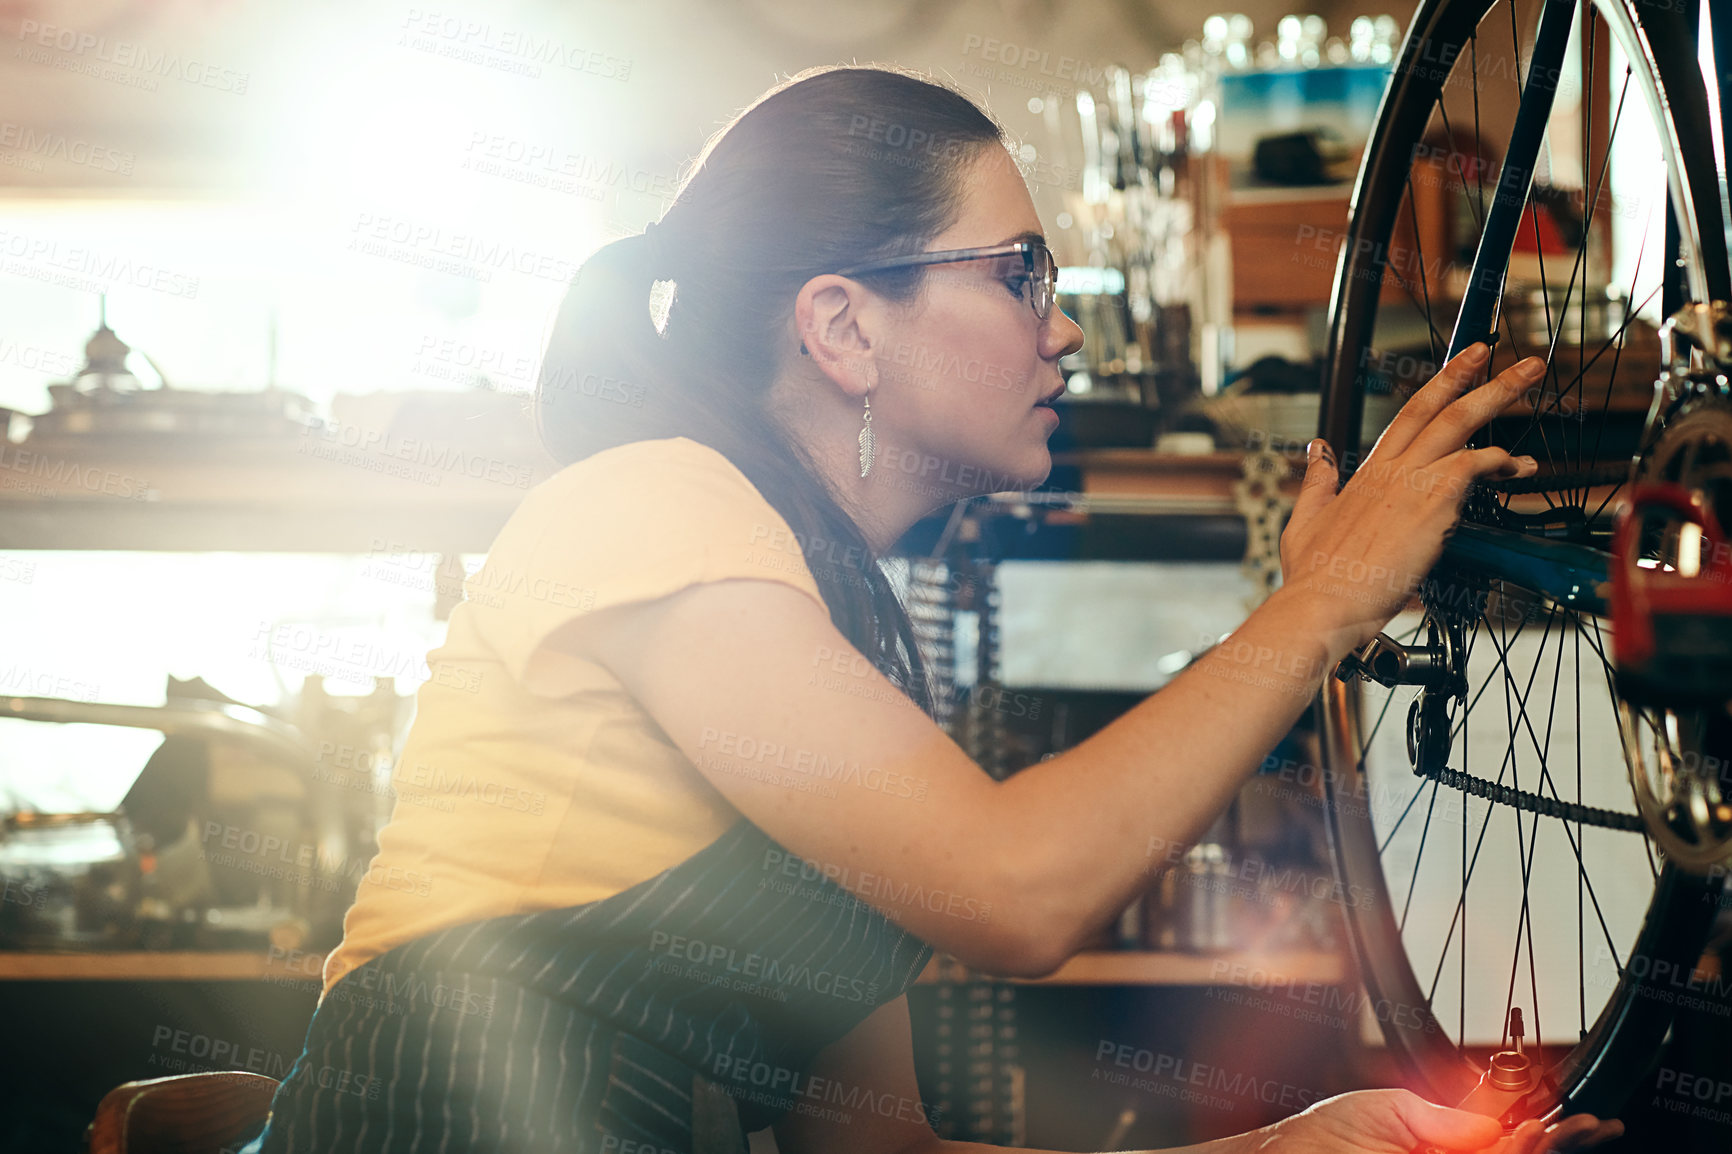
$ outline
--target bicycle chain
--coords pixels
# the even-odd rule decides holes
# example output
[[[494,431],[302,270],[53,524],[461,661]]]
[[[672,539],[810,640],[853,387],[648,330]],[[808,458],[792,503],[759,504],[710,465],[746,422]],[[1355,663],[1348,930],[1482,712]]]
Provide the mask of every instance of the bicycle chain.
[[[1430,774],[1415,767],[1415,774],[1436,781],[1441,785],[1526,811],[1587,825],[1631,832],[1641,832],[1645,827],[1640,815],[1600,809],[1545,796],[1487,780],[1445,766]]]

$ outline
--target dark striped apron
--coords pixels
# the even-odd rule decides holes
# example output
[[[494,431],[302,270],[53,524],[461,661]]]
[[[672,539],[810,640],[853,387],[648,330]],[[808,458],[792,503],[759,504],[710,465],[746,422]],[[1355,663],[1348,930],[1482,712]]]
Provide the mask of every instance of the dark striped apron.
[[[352,970],[327,992],[309,1026],[304,1051],[278,1089],[266,1129],[242,1154],[336,1154],[342,1152],[633,1154],[737,1154],[746,1150],[745,1133],[766,1127],[787,1111],[820,1105],[813,1088],[850,1095],[857,1108],[872,1091],[808,1077],[817,1053],[913,984],[932,949],[743,820],[703,850],[671,869],[598,903],[463,924],[399,946]]]

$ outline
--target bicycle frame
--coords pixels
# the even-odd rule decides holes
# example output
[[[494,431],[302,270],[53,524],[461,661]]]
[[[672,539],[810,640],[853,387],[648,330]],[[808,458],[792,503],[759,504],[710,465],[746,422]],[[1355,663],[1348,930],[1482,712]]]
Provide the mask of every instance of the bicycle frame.
[[[1522,216],[1533,183],[1540,146],[1549,120],[1576,10],[1576,0],[1546,0],[1514,127],[1472,267],[1467,288],[1446,355],[1452,359],[1476,342],[1496,343],[1496,311]]]

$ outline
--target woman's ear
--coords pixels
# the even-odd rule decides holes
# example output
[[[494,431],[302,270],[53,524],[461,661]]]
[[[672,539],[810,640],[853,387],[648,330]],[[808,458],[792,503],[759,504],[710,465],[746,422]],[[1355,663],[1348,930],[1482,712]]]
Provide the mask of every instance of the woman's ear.
[[[869,331],[874,311],[867,292],[857,283],[832,274],[808,280],[797,295],[794,310],[794,324],[802,351],[822,373],[852,395],[863,395],[877,384],[877,373]]]

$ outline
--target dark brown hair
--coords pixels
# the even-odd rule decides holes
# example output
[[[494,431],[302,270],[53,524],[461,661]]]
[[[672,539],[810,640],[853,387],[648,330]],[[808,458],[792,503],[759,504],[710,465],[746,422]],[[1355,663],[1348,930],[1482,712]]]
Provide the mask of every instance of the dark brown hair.
[[[858,526],[838,503],[802,446],[787,439],[765,405],[781,359],[793,345],[790,322],[794,297],[807,279],[867,260],[920,251],[957,218],[967,165],[986,147],[1006,140],[1000,127],[963,93],[900,68],[872,66],[810,69],[772,88],[708,141],[661,220],[644,236],[629,237],[601,248],[585,262],[559,310],[538,384],[536,414],[542,438],[556,459],[568,464],[610,447],[638,440],[683,436],[723,452],[788,522],[840,632],[931,716],[936,716],[934,694],[906,612]],[[900,303],[914,302],[924,281],[919,268],[872,276],[873,289]],[[661,279],[677,284],[662,330],[650,319],[650,284]]]

